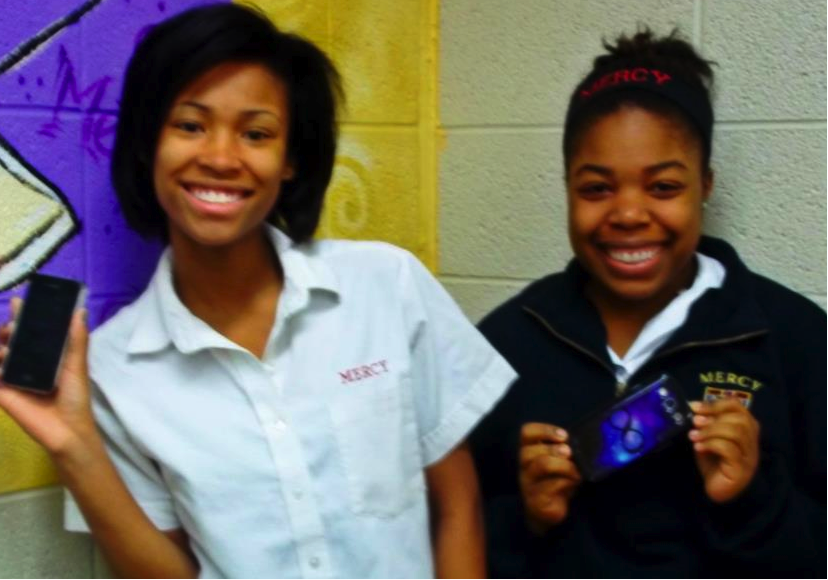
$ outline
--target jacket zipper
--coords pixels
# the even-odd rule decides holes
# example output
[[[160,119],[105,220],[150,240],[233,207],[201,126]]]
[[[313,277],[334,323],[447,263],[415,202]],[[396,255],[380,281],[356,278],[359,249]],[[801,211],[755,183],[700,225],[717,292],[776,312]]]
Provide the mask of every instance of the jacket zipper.
[[[704,341],[689,342],[679,345],[652,357],[646,362],[644,366],[655,360],[657,360],[685,349],[707,346],[716,346],[734,343],[764,335],[770,331],[764,329],[726,338]],[[534,317],[553,335],[560,340],[593,359],[610,372],[615,379],[615,371],[595,354],[557,332],[541,315],[528,307],[523,306],[523,309]],[[627,388],[627,383],[616,380],[615,396],[619,397],[624,394]]]
[[[706,341],[689,342],[677,346],[658,354],[649,360],[655,360],[685,349],[703,346],[715,346],[734,343],[764,335],[769,333],[768,329],[764,329],[726,338]]]
[[[637,375],[639,371],[645,368],[652,362],[681,351],[691,348],[724,345],[739,342],[768,334],[769,331],[765,329],[742,334],[731,337],[706,341],[700,341],[684,343],[651,357],[633,376]]]
[[[542,316],[530,308],[525,306],[522,308],[534,317],[555,337],[596,361],[604,368],[610,372],[613,377],[615,377],[615,370],[604,361],[592,352],[557,332]]]

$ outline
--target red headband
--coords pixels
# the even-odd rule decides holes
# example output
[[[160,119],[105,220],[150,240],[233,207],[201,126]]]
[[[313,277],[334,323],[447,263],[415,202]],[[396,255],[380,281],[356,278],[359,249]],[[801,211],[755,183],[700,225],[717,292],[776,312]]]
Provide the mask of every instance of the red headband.
[[[596,72],[583,79],[571,97],[566,122],[567,129],[578,118],[591,108],[594,102],[605,96],[619,91],[642,90],[657,94],[672,102],[685,112],[700,132],[708,151],[710,147],[714,118],[708,95],[702,85],[687,83],[675,74],[655,67],[633,66],[613,70],[608,72]]]

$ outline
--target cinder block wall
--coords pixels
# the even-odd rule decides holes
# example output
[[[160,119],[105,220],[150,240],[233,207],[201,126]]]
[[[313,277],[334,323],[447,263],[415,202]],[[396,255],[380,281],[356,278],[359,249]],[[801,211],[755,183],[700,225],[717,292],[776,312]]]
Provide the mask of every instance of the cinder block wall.
[[[571,257],[566,231],[565,195],[560,147],[564,114],[569,94],[601,48],[602,35],[610,39],[643,23],[664,34],[677,25],[707,58],[717,61],[716,132],[713,161],[717,184],[706,215],[705,231],[733,242],[750,267],[807,295],[826,308],[826,2],[809,0],[523,0],[452,0],[441,2],[441,122],[446,134],[446,147],[440,159],[439,250],[441,279],[468,313],[475,320],[534,279],[562,268]]]

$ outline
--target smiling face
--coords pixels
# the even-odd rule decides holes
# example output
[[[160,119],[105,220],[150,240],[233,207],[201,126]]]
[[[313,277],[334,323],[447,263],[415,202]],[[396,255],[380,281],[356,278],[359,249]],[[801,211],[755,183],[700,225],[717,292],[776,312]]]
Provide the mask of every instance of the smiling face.
[[[619,110],[599,118],[583,131],[575,146],[567,172],[570,241],[575,254],[591,277],[588,289],[594,300],[621,303],[657,311],[664,307],[679,291],[691,283],[695,272],[694,255],[701,233],[703,203],[711,193],[712,175],[702,165],[701,148],[697,138],[682,123],[634,106],[623,106]]]
[[[154,161],[153,174],[156,196],[167,217],[170,241],[174,245],[183,241],[205,246],[227,246],[255,236],[275,205],[283,182],[292,178],[294,169],[287,156],[288,128],[288,96],[284,84],[262,65],[242,63],[224,63],[210,70],[188,86],[176,97],[160,133]]]

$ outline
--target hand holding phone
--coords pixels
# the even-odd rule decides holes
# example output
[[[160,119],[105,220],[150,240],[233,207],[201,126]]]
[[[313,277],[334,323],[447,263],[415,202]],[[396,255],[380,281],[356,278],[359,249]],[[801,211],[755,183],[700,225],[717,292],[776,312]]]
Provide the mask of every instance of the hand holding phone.
[[[51,390],[52,396],[43,396],[47,391],[35,393],[30,387],[19,388],[12,379],[17,370],[9,377],[6,373],[10,365],[9,359],[19,344],[25,344],[28,340],[19,340],[23,317],[27,304],[15,299],[12,304],[14,322],[4,325],[0,331],[0,367],[4,369],[0,379],[0,408],[6,411],[27,433],[51,452],[65,451],[73,442],[89,440],[97,436],[90,405],[87,365],[87,334],[82,311],[70,312],[68,341],[61,338],[60,350],[63,359],[57,367],[57,377],[48,384],[59,386]],[[65,353],[63,347],[66,342]]]
[[[695,413],[693,420],[693,429],[688,435],[693,444],[697,464],[704,480],[706,494],[713,501],[719,503],[728,502],[739,496],[754,478],[759,465],[759,424],[748,409],[735,399],[726,399],[708,403],[696,402],[690,403]]]
[[[528,423],[522,427],[519,458],[520,466],[519,480],[528,523],[531,529],[539,534],[560,523],[566,518],[569,508],[569,503],[581,480],[581,476],[572,459],[566,431],[554,425],[538,423]]]
[[[636,389],[628,396],[596,412],[570,430],[573,455],[582,474],[588,481],[598,481],[631,463],[662,448],[679,434],[688,431],[692,425],[693,414],[678,383],[667,375],[662,375],[658,380],[642,388]]]

